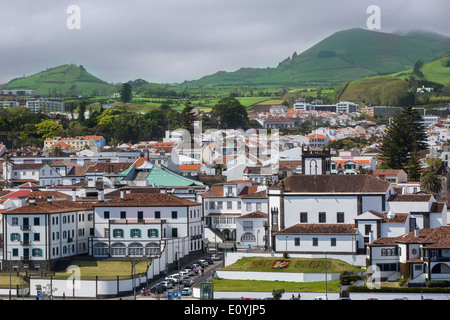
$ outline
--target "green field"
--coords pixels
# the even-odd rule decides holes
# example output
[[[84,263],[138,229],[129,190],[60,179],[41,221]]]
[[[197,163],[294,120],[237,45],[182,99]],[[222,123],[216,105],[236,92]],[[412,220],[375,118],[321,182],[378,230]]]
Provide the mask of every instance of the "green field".
[[[440,57],[440,58],[424,64],[420,70],[424,74],[424,79],[430,81],[444,85],[450,84],[450,51],[444,55]],[[397,77],[403,79],[409,79],[409,78],[413,71],[413,69],[409,69],[395,74],[393,75]]]
[[[329,292],[339,292],[340,286],[340,281],[314,282],[304,283],[294,282],[272,281],[241,280],[215,279],[213,281],[215,291],[237,291],[260,292],[271,292],[274,290],[283,289],[287,292],[325,292],[326,290]]]

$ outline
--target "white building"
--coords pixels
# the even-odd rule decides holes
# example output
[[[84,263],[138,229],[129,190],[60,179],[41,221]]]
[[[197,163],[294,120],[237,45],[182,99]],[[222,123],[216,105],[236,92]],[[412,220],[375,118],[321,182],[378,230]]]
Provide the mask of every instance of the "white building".
[[[116,257],[147,257],[158,256],[165,248],[169,241],[178,243],[179,247],[176,252],[182,257],[193,252],[200,252],[203,248],[203,231],[202,208],[201,204],[165,193],[149,193],[145,194],[133,193],[126,194],[124,190],[121,190],[121,195],[111,200],[94,205],[94,232],[90,247],[90,254],[96,257],[103,257],[107,256]]]
[[[257,185],[251,181],[238,180],[236,181],[230,181],[213,185],[206,193],[201,196],[204,210],[204,216],[206,220],[206,226],[217,232],[227,240],[237,240],[236,235],[236,219],[242,216],[256,211],[267,212],[267,206],[266,187]]]
[[[64,103],[60,102],[50,101],[36,100],[34,101],[27,101],[26,104],[26,108],[32,112],[35,113],[65,113],[65,110]]]
[[[355,229],[355,219],[366,211],[373,210],[379,212],[385,212],[388,199],[395,192],[390,184],[368,175],[293,175],[281,181],[279,185],[270,187],[268,195],[269,217],[269,222],[273,238],[270,239],[270,245],[276,251],[284,251],[286,247],[286,233],[292,235],[288,238],[293,241],[288,248],[293,248],[296,253],[310,253],[314,246],[295,246],[295,238],[305,237],[312,241],[313,230],[320,230],[328,234],[341,234],[347,242],[350,236],[353,242],[344,251],[350,250],[354,254],[365,252],[364,237],[350,231],[352,224]],[[298,231],[304,233],[294,234]],[[307,227],[301,225],[313,225]],[[334,249],[330,245],[330,250]]]
[[[236,218],[236,248],[248,250],[249,249],[263,249],[266,247],[268,235],[267,223],[268,221],[268,216],[265,212],[256,211]]]
[[[423,285],[428,281],[450,281],[450,238],[450,226],[440,226],[440,227],[429,229],[417,229],[399,236],[390,238],[381,238],[368,245],[369,248],[367,256],[371,265],[375,267],[376,275],[380,281],[384,281],[389,280],[394,281],[402,277],[408,281],[408,285]]]
[[[12,271],[30,271],[51,270],[55,262],[61,259],[81,254],[86,254],[88,250],[88,240],[93,224],[91,207],[75,202],[65,200],[55,201],[50,198],[46,200],[29,199],[28,204],[3,213],[3,269],[8,270],[11,261]]]
[[[30,182],[38,184],[40,186],[53,186],[62,185],[62,178],[60,174],[54,169],[48,165],[44,163],[34,163],[10,164],[8,170],[6,170],[6,163],[3,163],[3,178],[8,181],[13,185],[17,185],[22,184],[26,182]]]

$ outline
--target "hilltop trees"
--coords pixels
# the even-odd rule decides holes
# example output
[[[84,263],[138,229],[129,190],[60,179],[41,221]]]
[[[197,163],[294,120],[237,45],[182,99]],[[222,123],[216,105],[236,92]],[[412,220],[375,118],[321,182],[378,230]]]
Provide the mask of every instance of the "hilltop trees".
[[[228,97],[220,100],[213,108],[210,114],[211,118],[211,127],[215,127],[215,128],[219,129],[236,128],[247,129],[249,123],[248,114],[244,106],[236,99],[232,97]]]
[[[415,153],[426,149],[426,135],[424,127],[422,123],[422,118],[419,113],[419,112],[411,107],[404,107],[401,112],[400,112],[391,119],[391,122],[383,139],[383,144],[381,148],[382,156],[385,160],[385,166],[394,169],[402,169],[408,163]]]

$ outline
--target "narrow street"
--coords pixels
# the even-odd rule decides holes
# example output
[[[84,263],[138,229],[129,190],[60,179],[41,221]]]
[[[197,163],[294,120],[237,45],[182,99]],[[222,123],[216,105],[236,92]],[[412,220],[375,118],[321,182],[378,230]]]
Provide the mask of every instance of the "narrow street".
[[[203,282],[209,281],[212,277],[215,271],[223,266],[224,260],[220,260],[218,261],[213,261],[213,263],[205,267],[201,275],[200,274],[188,277],[189,279],[194,281],[194,285],[197,287]],[[159,295],[159,299],[158,299],[156,294],[149,294],[148,296],[144,296],[139,292],[136,293],[136,300],[167,300],[168,298],[168,291],[172,292],[172,297],[176,290],[176,286],[172,287],[174,288],[169,289],[163,293]],[[199,300],[191,295],[189,296],[182,296],[181,299],[184,300]],[[160,279],[150,283],[147,287],[147,289],[162,281],[164,279]],[[134,299],[134,295],[129,295],[121,299],[126,300]],[[205,257],[201,257],[192,262],[192,263],[201,259],[204,259],[207,255],[203,256]],[[183,288],[183,286],[180,286],[180,292]],[[171,272],[176,274],[176,271]]]

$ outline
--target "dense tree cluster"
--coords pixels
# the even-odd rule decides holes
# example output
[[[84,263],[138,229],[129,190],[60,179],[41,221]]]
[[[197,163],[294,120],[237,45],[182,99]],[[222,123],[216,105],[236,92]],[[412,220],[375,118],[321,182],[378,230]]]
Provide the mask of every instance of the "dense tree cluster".
[[[394,169],[403,169],[407,166],[413,166],[417,153],[427,148],[426,139],[426,133],[422,122],[422,118],[418,111],[410,107],[404,107],[401,112],[400,112],[393,117],[385,135],[383,138],[383,144],[381,148],[383,158],[385,166]]]
[[[94,110],[89,106],[87,101],[81,101],[77,104],[69,103],[69,111],[73,116],[77,109],[78,118],[70,120],[66,115],[49,116],[42,114],[34,114],[24,107],[15,107],[10,109],[0,110],[0,141],[4,142],[8,148],[19,148],[23,146],[31,146],[42,147],[44,140],[55,136],[66,137],[71,137],[87,135],[100,135],[104,137],[108,144],[115,145],[122,143],[137,143],[138,141],[159,140],[163,138],[166,130],[186,129],[193,134],[193,120],[203,120],[203,129],[214,128],[237,128],[248,129],[249,123],[246,109],[235,98],[224,98],[214,107],[210,115],[197,115],[190,101],[186,101],[184,109],[180,112],[173,110],[169,105],[164,104],[145,113],[139,113],[128,110],[127,105],[112,109],[101,108]]]

